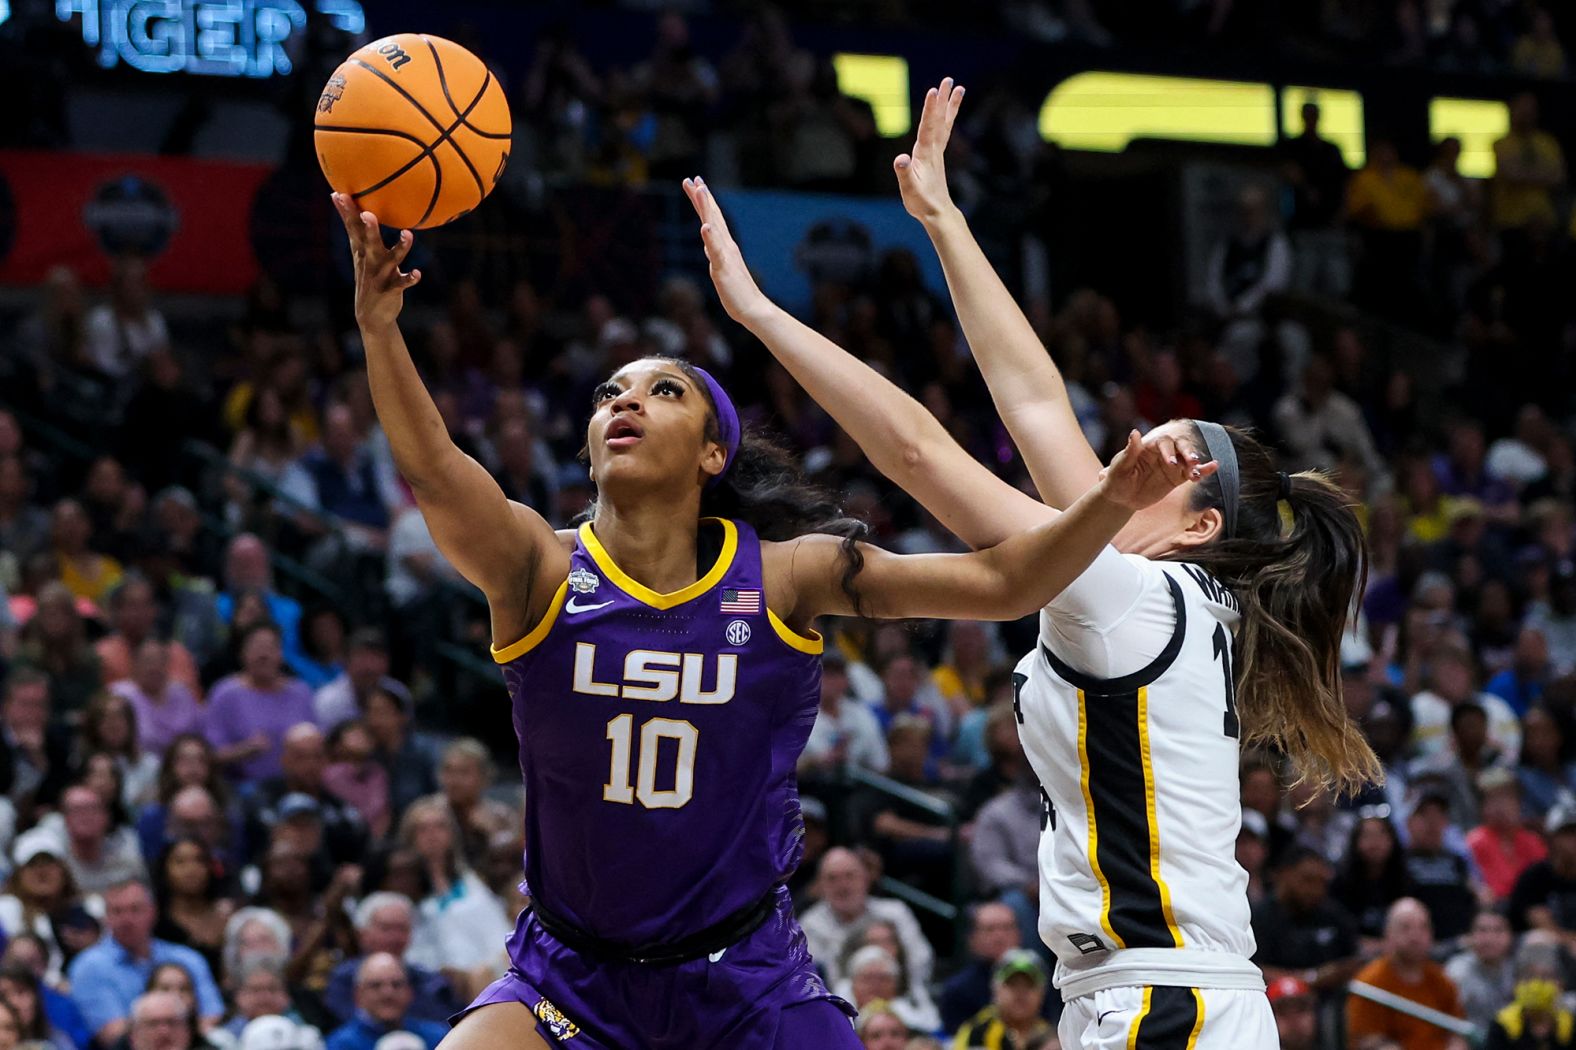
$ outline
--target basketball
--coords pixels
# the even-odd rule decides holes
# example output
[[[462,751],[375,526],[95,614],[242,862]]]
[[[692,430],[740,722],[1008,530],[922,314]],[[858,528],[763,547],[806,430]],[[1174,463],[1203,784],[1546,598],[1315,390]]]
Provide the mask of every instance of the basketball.
[[[373,212],[385,226],[424,229],[442,226],[474,210],[494,187],[508,162],[512,123],[503,87],[481,60],[460,45],[435,36],[409,33],[385,37],[361,47],[336,69],[320,94],[315,117],[315,148],[320,165],[333,190],[349,194],[361,208]]]

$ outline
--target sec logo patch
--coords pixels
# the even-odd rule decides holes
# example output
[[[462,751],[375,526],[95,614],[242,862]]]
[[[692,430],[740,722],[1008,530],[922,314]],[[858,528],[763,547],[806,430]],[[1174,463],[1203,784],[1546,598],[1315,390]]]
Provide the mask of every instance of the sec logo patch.
[[[751,636],[751,627],[745,620],[737,619],[729,623],[725,631],[725,637],[728,643],[735,646],[741,646],[747,643]]]

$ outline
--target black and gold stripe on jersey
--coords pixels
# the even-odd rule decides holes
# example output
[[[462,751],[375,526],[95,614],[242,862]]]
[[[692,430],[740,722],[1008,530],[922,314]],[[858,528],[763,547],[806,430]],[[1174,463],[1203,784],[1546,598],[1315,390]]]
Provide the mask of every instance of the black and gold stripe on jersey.
[[[1172,912],[1170,893],[1160,869],[1161,850],[1148,726],[1149,691],[1179,653],[1186,630],[1186,612],[1179,584],[1167,576],[1178,621],[1166,649],[1145,669],[1117,679],[1099,680],[1067,668],[1045,646],[1041,649],[1054,672],[1078,690],[1078,746],[1081,788],[1087,814],[1087,855],[1102,894],[1101,929],[1116,948],[1182,948],[1185,942]]]
[[[1165,986],[1144,987],[1142,1008],[1129,1030],[1126,1050],[1194,1050],[1204,1022],[1204,1005],[1201,993],[1197,988]]]

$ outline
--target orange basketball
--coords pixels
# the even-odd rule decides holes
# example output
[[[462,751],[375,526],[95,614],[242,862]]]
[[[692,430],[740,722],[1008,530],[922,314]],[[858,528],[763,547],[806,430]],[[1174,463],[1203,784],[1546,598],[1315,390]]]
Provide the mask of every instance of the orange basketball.
[[[318,101],[315,123],[315,147],[321,168],[334,191],[347,193],[388,227],[420,229],[442,226],[474,210],[495,186],[508,160],[512,123],[503,88],[480,59],[454,42],[423,34],[401,34],[374,41],[354,52],[332,75]]]

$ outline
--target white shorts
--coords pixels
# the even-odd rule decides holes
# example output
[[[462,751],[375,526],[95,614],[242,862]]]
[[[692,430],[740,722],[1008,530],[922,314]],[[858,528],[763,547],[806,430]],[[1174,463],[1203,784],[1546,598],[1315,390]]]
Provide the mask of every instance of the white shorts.
[[[1280,1044],[1275,1020],[1265,992],[1228,989],[1203,989],[1167,986],[1129,986],[1103,990],[1067,1001],[1057,1029],[1063,1050],[1276,1050]]]

